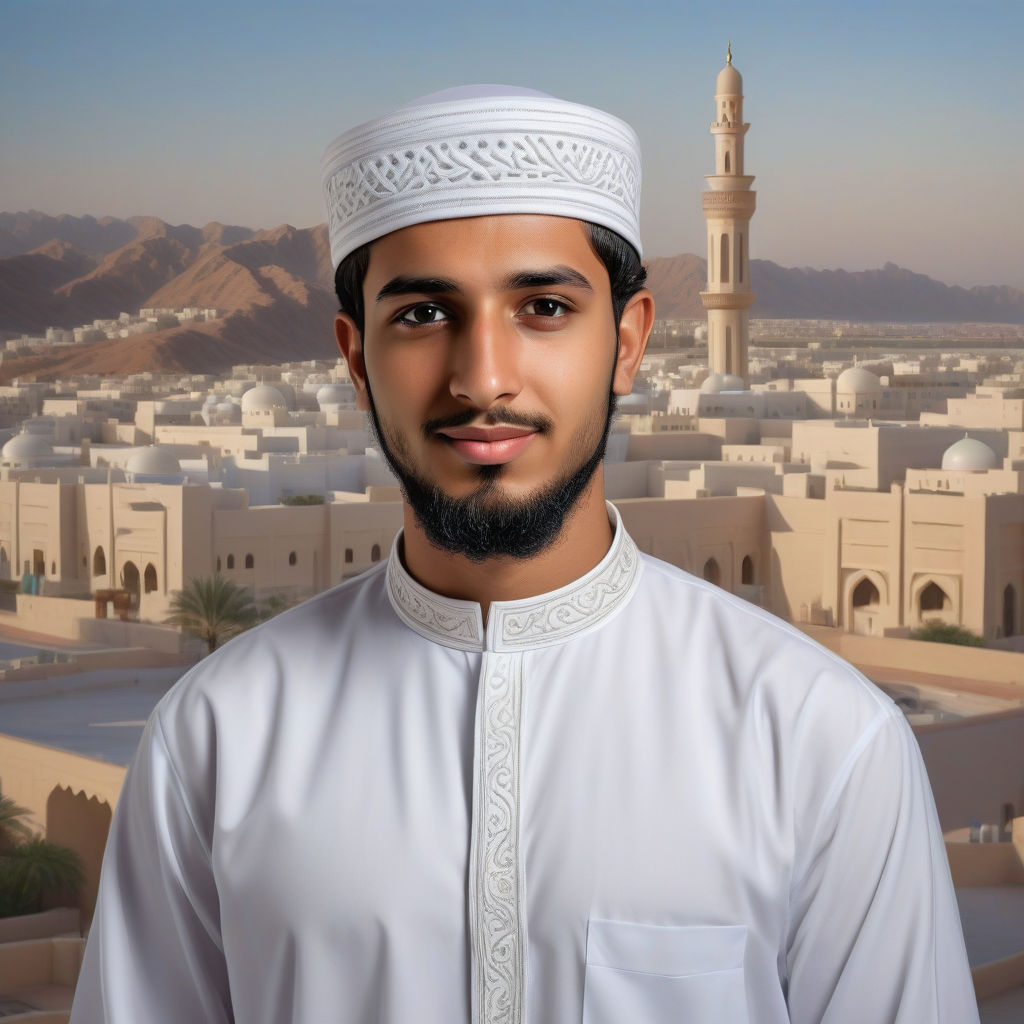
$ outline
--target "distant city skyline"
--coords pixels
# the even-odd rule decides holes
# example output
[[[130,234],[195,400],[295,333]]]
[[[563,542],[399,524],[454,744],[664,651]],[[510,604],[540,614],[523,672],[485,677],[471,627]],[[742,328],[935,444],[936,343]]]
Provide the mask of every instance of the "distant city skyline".
[[[0,209],[101,216],[153,215],[173,223],[230,222],[256,228],[321,223],[318,163],[325,144],[340,131],[416,96],[472,80],[522,84],[613,111],[636,127],[645,153],[645,195],[642,226],[647,258],[706,250],[700,195],[712,166],[713,86],[729,41],[744,82],[748,172],[754,174],[759,208],[751,233],[751,256],[789,265],[860,270],[891,261],[949,283],[1024,286],[1024,206],[1018,194],[1024,142],[1016,128],[1024,108],[1024,76],[1019,59],[1024,10],[1014,2],[861,4],[855,9],[834,2],[615,7],[572,0],[556,8],[529,0],[514,8],[464,4],[364,6],[353,10],[322,3],[183,3],[154,10],[123,2],[7,2],[0,47]]]

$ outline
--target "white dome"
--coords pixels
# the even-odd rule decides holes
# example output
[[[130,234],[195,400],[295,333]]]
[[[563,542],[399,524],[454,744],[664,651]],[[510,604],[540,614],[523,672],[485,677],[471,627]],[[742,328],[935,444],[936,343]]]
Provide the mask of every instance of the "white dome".
[[[862,367],[854,366],[843,371],[836,380],[836,393],[874,396],[881,395],[882,387],[879,377]]]
[[[281,392],[272,386],[266,385],[259,385],[246,391],[242,397],[241,406],[243,412],[265,411],[277,408],[286,409],[287,405]]]
[[[21,433],[12,438],[3,446],[2,457],[9,460],[13,459],[38,458],[50,456],[54,454],[52,446],[40,435],[28,433]]]
[[[129,458],[125,467],[127,472],[137,474],[159,476],[167,476],[180,475],[182,471],[179,462],[172,452],[162,446],[154,445],[136,450]]]
[[[737,375],[729,374],[712,373],[701,385],[700,390],[702,394],[717,394],[725,392],[742,392],[746,390],[743,379]]]
[[[977,472],[998,468],[998,459],[994,450],[982,441],[967,436],[951,445],[943,454],[941,466],[942,470],[967,471]]]
[[[316,393],[316,400],[321,409],[326,405],[337,405],[351,400],[353,393],[351,387],[339,384],[326,384],[319,388]]]

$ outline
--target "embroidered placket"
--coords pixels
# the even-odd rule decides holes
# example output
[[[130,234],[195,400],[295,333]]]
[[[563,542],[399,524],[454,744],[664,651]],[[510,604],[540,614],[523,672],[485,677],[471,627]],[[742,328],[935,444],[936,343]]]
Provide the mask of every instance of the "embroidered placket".
[[[520,860],[520,754],[522,706],[522,654],[482,654],[477,711],[476,764],[471,847],[470,916],[472,975],[472,1019],[475,1024],[525,1024],[526,950],[524,884]]]

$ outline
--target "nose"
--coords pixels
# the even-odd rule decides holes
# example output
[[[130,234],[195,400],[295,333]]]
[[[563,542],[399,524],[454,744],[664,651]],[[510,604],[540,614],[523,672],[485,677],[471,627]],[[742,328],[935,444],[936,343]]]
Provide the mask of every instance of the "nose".
[[[518,335],[512,322],[506,319],[499,310],[479,310],[472,316],[454,341],[451,355],[449,385],[451,394],[461,401],[480,409],[486,409],[498,402],[506,402],[518,395],[522,387]]]

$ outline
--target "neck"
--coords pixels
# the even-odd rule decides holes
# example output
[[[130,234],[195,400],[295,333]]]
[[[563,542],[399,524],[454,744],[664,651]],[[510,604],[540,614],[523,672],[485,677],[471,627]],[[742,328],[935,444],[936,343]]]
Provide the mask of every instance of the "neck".
[[[505,557],[473,561],[460,554],[440,550],[431,544],[406,503],[404,510],[403,556],[406,569],[420,584],[440,595],[479,603],[485,622],[491,602],[520,600],[558,589],[583,575],[599,563],[611,546],[612,532],[605,503],[602,467],[598,467],[588,485],[568,516],[555,542],[528,560]]]

